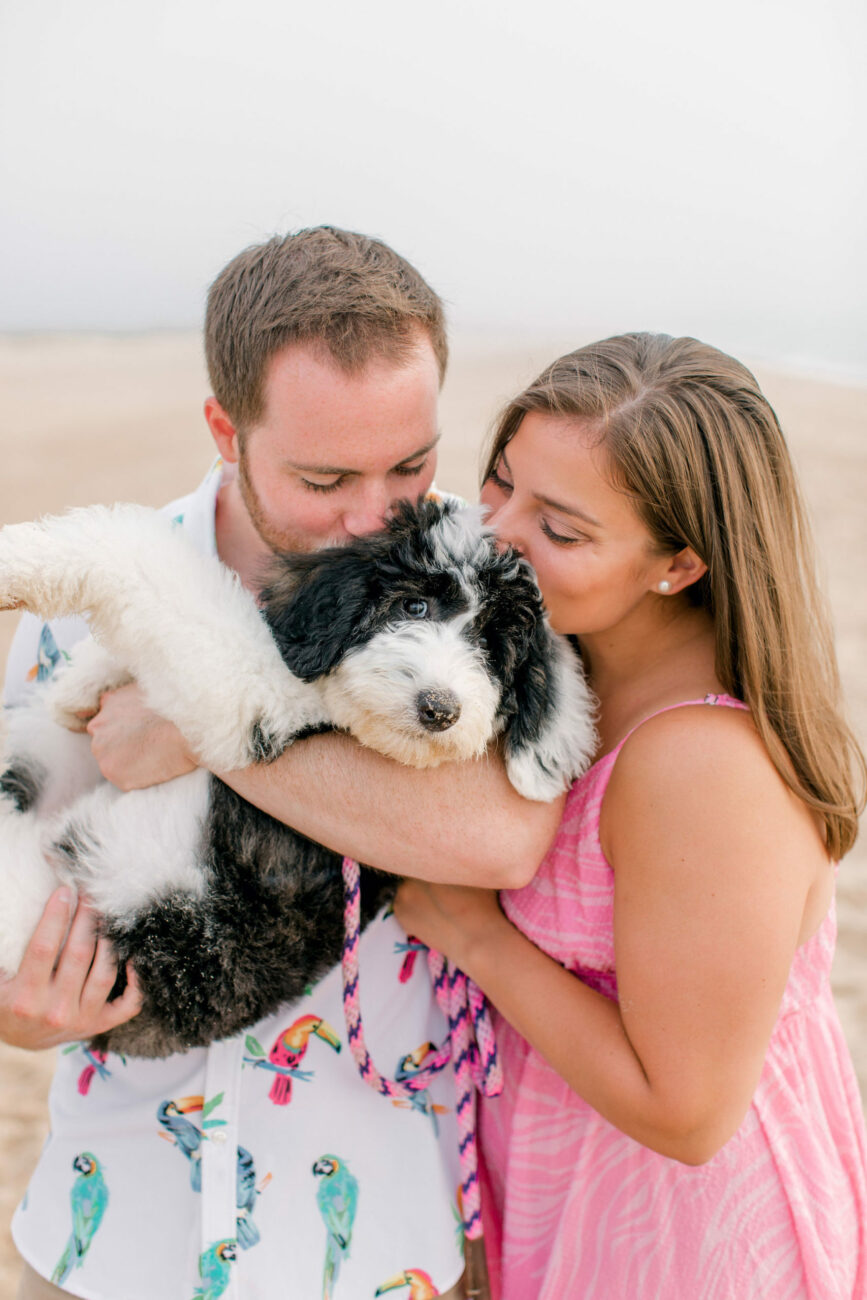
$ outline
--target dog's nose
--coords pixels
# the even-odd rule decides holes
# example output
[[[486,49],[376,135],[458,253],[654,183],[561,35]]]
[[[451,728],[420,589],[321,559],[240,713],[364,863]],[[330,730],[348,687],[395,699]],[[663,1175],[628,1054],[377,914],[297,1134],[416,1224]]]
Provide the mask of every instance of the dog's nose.
[[[432,731],[443,731],[454,725],[460,715],[461,710],[459,700],[453,692],[445,689],[419,691],[416,700],[417,713],[423,728]]]

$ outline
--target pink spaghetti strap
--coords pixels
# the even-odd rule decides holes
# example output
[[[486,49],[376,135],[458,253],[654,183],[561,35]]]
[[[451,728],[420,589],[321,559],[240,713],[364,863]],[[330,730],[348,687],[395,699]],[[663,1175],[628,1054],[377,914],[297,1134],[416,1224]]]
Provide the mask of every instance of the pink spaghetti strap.
[[[607,757],[617,754],[629,738],[642,726],[657,716],[680,708],[704,705],[729,707],[742,711],[749,712],[749,707],[744,703],[729,695],[708,693],[703,697],[678,702],[658,709],[635,724],[609,753]]]

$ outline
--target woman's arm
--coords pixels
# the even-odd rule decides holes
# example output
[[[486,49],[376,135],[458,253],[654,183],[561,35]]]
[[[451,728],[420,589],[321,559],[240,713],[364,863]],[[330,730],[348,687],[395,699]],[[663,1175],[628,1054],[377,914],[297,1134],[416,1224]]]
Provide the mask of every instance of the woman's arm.
[[[531,879],[556,832],[564,800],[546,804],[523,799],[508,782],[502,760],[495,751],[476,761],[446,764],[434,769],[413,769],[386,759],[344,735],[328,734],[294,743],[276,762],[218,775],[247,801],[325,846],[387,871],[433,881],[462,883],[493,888],[519,887]],[[100,711],[88,725],[94,754],[105,778],[125,790],[161,782],[190,771],[196,764],[178,731],[148,710],[136,685],[103,695]]]
[[[498,1008],[579,1095],[621,1130],[660,1153],[693,1165],[711,1158],[738,1128],[756,1087],[802,925],[806,899],[824,853],[811,818],[783,786],[745,716],[703,717],[682,709],[645,725],[622,750],[604,802],[605,848],[615,868],[615,941],[619,1004],[597,994],[536,948],[476,891],[443,890],[412,883],[401,887],[395,911],[402,925],[433,946],[441,947],[477,981]]]

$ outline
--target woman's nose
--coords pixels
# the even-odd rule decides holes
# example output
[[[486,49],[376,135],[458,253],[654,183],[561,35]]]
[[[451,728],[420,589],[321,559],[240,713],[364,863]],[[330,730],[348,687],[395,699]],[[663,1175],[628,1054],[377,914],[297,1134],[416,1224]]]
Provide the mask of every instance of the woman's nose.
[[[502,501],[485,516],[485,524],[493,529],[498,549],[502,550],[509,546],[523,554],[523,548],[518,519],[511,500]]]

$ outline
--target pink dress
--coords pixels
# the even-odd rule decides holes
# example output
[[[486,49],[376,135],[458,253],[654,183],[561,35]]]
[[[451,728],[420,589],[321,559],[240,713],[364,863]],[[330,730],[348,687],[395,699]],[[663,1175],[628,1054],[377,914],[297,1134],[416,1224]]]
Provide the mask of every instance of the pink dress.
[[[494,1285],[503,1300],[831,1300],[863,1300],[867,1292],[867,1145],[856,1080],[830,992],[829,975],[837,928],[833,906],[819,930],[795,955],[759,1085],[738,1132],[708,1164],[692,1168],[653,1152],[619,1131],[586,1104],[501,1017],[496,1025],[507,1088],[500,1098],[482,1102],[480,1129],[486,1169],[486,1233]],[[530,886],[501,895],[505,913],[524,934],[591,987],[617,999],[613,922],[614,878],[599,841],[600,806],[622,742],[572,786],[557,837]],[[709,696],[704,702],[744,707],[726,696]]]

